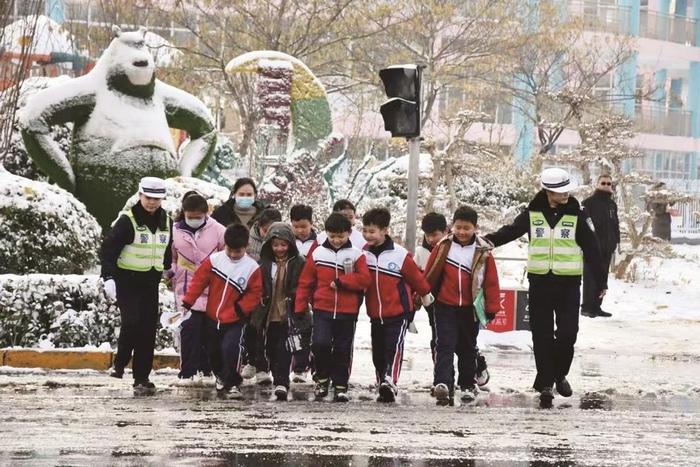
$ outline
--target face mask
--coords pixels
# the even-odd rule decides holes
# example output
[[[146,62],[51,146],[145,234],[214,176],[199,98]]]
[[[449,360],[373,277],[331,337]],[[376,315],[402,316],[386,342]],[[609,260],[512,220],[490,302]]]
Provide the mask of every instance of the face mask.
[[[237,196],[236,195],[235,200],[236,205],[243,209],[247,209],[252,207],[255,200],[254,197],[241,197]]]
[[[196,229],[200,227],[205,223],[205,219],[204,218],[200,219],[191,219],[185,218],[185,223],[190,227]]]

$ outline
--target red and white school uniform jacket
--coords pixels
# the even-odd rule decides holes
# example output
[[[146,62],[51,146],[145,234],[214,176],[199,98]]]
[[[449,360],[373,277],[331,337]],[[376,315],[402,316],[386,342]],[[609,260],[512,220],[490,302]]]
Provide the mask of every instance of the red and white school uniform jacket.
[[[428,294],[431,290],[430,286],[414,261],[412,256],[404,247],[397,245],[387,236],[385,242],[377,249],[366,246],[364,252],[371,277],[371,284],[366,293],[366,304],[367,312],[370,318],[381,320],[399,317],[414,311],[413,307],[412,292],[416,292],[422,296]]]
[[[366,244],[364,237],[360,231],[354,227],[352,227],[350,237],[349,239],[353,247],[362,250]],[[319,234],[317,239],[318,245],[324,244],[327,238],[325,231]]]
[[[238,260],[231,260],[224,250],[213,254],[203,262],[196,272],[182,300],[184,305],[191,306],[208,286],[209,294],[205,312],[209,318],[219,324],[235,323],[249,316],[256,307],[260,304],[263,292],[262,275],[258,263],[246,254]]]
[[[370,276],[365,257],[362,251],[353,247],[350,241],[338,250],[333,249],[327,240],[319,246],[309,255],[300,277],[297,289],[295,305],[295,313],[302,313],[306,311],[310,302],[314,313],[323,312],[331,314],[334,319],[341,317],[354,318],[358,315],[364,292],[370,284]],[[352,273],[345,273],[344,264],[346,260],[352,263]],[[337,287],[331,287],[332,281]]]
[[[477,249],[490,249],[476,234],[471,244],[467,245],[461,245],[450,237],[443,238],[433,249],[426,267],[426,271],[430,270],[439,250],[440,243],[448,240],[451,244],[439,283],[439,291],[435,301],[452,306],[465,307],[473,304],[472,290],[484,287],[485,311],[489,313],[497,313],[500,309],[500,291],[497,271],[494,258],[489,251],[485,254],[485,265],[480,268],[476,278],[476,283],[472,284],[472,265]]]
[[[313,229],[309,238],[305,240],[301,240],[298,238],[296,238],[296,245],[300,255],[305,259],[309,256],[318,245],[318,237],[315,231]]]

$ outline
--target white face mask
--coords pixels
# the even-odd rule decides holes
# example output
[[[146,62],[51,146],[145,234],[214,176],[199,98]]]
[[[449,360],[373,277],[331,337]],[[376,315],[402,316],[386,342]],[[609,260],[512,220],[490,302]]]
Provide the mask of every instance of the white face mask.
[[[185,223],[190,227],[196,229],[200,227],[204,224],[206,219],[205,218],[197,219],[193,219],[185,218]]]

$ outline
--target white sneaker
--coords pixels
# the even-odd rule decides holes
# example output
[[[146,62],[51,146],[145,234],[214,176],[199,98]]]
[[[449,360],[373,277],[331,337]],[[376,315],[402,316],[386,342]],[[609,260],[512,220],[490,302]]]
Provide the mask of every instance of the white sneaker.
[[[307,373],[305,372],[294,372],[291,379],[293,383],[296,383],[300,384],[307,383]]]
[[[256,379],[256,383],[259,385],[268,385],[272,383],[272,378],[269,372],[263,372],[261,371],[256,373],[255,377]]]
[[[434,397],[439,401],[447,401],[450,397],[450,393],[449,389],[447,385],[443,383],[440,383],[435,386],[434,395]]]
[[[243,367],[243,368],[241,372],[241,377],[244,379],[249,379],[253,378],[256,374],[256,370],[255,366],[248,364]]]
[[[238,400],[243,399],[243,395],[238,386],[234,386],[229,390],[228,394],[228,398],[231,399]]]
[[[473,387],[460,390],[460,400],[463,402],[471,402],[475,401],[478,396],[478,391],[475,386]]]
[[[222,391],[224,388],[224,383],[222,379],[218,377],[216,377],[215,383],[215,387],[217,391]]]

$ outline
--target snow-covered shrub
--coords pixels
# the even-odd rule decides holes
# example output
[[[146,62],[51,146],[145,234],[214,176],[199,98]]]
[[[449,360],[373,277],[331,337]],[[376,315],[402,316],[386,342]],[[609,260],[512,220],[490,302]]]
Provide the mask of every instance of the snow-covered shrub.
[[[120,322],[120,313],[115,303],[109,301],[105,296],[98,276],[29,274],[25,276],[7,275],[0,275],[0,346],[35,346],[41,343],[45,347],[50,346],[64,348],[90,345],[99,346],[105,342],[116,348]],[[173,294],[161,285],[160,302],[160,311],[174,309]],[[173,346],[170,332],[159,329],[156,345],[159,349]]]
[[[230,177],[226,175],[225,171],[229,171],[235,169],[238,163],[235,147],[231,140],[224,136],[218,135],[217,142],[213,156],[205,170],[200,176],[201,179],[214,184],[231,189],[235,181]]]
[[[0,273],[22,274],[35,272],[61,274],[82,272],[96,263],[101,231],[96,221],[87,211],[84,205],[71,194],[56,186],[40,181],[34,181],[14,175],[0,169]]]

